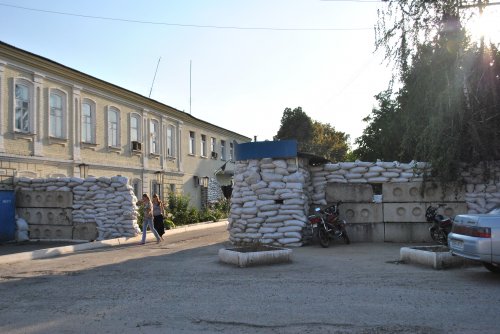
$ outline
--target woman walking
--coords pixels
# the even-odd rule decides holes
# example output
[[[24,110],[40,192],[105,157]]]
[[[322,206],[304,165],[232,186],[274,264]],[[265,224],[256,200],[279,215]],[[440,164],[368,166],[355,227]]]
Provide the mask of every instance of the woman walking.
[[[162,201],[161,201],[156,193],[155,195],[154,193],[152,203],[153,207],[154,227],[158,233],[161,239],[164,240],[163,235],[165,232],[164,218],[163,214],[164,210],[164,205]]]
[[[146,234],[147,228],[148,226],[155,236],[158,244],[161,240],[161,239],[158,233],[155,229],[153,225],[153,206],[151,201],[148,195],[147,194],[143,194],[142,198],[143,210],[143,232],[141,244],[145,244],[146,238]]]

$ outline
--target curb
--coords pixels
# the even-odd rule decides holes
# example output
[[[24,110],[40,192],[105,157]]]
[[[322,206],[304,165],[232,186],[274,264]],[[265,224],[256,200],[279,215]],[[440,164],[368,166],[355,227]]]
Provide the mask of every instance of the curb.
[[[131,244],[139,244],[142,238],[142,234],[134,237],[124,237],[112,239],[82,243],[75,245],[56,247],[12,254],[0,256],[0,264],[4,264],[29,260],[35,260],[55,257],[67,254],[71,254],[76,252],[101,248]],[[190,231],[200,230],[214,227],[227,226],[227,220],[213,223],[201,223],[190,226],[182,226],[165,232],[165,236],[174,235]],[[146,241],[154,240],[154,236],[151,232],[147,232]]]
[[[417,264],[433,268],[438,270],[441,269],[460,267],[471,262],[458,256],[453,256],[449,251],[439,250],[435,250],[439,248],[447,248],[444,246],[418,246],[416,247],[402,247],[400,250],[400,261],[407,263]]]

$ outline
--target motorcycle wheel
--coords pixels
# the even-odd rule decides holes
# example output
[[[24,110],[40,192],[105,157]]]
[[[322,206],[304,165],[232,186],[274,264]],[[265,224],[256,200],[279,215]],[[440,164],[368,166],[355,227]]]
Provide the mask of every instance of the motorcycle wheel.
[[[330,239],[330,238],[327,231],[323,228],[319,228],[318,231],[318,237],[320,245],[324,248],[325,248],[329,247]]]
[[[350,244],[350,240],[346,232],[344,231],[342,235],[342,239],[344,240],[345,244]]]
[[[437,229],[436,228],[432,228],[428,231],[430,231],[430,235],[433,241],[441,243],[440,242],[439,233]]]
[[[439,231],[439,240],[438,242],[443,245],[448,245],[448,234],[445,234],[447,233],[443,231]]]

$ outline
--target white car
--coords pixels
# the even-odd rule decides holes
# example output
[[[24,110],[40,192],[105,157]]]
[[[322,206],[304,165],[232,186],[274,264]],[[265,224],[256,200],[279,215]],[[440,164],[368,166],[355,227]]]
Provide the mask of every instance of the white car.
[[[448,237],[448,245],[451,253],[468,259],[479,261],[490,271],[496,273],[500,273],[500,208],[496,208],[485,214],[466,214],[458,215],[454,218],[452,230]]]

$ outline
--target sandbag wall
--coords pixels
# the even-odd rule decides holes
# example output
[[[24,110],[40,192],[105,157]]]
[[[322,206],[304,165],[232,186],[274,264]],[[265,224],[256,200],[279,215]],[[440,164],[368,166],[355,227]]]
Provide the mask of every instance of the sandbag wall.
[[[379,184],[391,182],[397,183],[402,182],[418,182],[423,181],[423,175],[429,167],[427,163],[421,162],[400,163],[398,162],[384,162],[380,161],[374,162],[367,162],[358,161],[354,162],[328,163],[327,164],[316,166],[310,168],[313,188],[312,201],[314,205],[326,205],[326,188],[328,183],[362,183]]]
[[[483,163],[473,166],[465,166],[462,175],[466,183],[465,189],[466,187],[465,201],[467,202],[469,213],[484,213],[495,207],[500,206],[500,162],[491,162],[489,163]]]
[[[417,162],[413,161],[409,163],[389,162],[367,162],[358,161],[352,162],[330,163],[310,168],[312,179],[313,192],[311,196],[313,205],[327,205],[326,190],[328,183],[335,183],[378,184],[395,183],[422,182],[424,174],[430,172],[430,164],[423,162]],[[491,162],[486,164],[481,163],[475,166],[462,165],[463,170],[461,174],[465,183],[465,189],[460,190],[467,204],[468,213],[484,213],[492,208],[500,205],[500,162]]]
[[[231,209],[228,228],[231,242],[237,245],[259,243],[280,246],[302,246],[302,230],[307,221],[307,216],[309,199],[306,184],[310,181],[309,172],[304,167],[304,161],[300,159],[275,159],[265,158],[260,160],[238,161],[235,168],[234,184],[231,201]]]
[[[20,178],[16,180],[16,191],[31,192],[35,196],[37,192],[69,192],[73,195],[71,222],[74,231],[83,226],[95,226],[97,232],[96,240],[101,240],[120,237],[132,237],[141,232],[137,224],[137,209],[136,205],[137,199],[133,192],[133,188],[129,185],[127,177],[115,176],[110,178],[106,177],[95,178],[91,177],[84,179],[73,177],[40,179]],[[31,229],[30,217],[26,219]],[[73,240],[81,237],[73,235]]]
[[[217,178],[211,178],[209,179],[208,188],[207,201],[209,204],[218,202],[220,200],[224,198],[220,183],[215,179]]]

